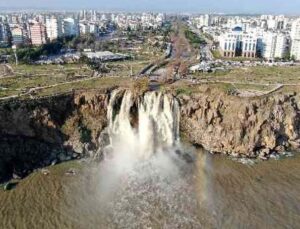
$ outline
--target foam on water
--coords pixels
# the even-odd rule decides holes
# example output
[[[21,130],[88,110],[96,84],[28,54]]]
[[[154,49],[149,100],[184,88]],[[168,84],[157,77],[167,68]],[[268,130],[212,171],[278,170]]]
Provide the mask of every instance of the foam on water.
[[[179,114],[180,110],[178,101],[174,98],[165,94],[154,92],[149,92],[135,100],[131,91],[122,92],[117,90],[112,93],[108,108],[108,132],[110,141],[104,152],[109,152],[110,158],[107,154],[100,166],[99,189],[99,194],[102,198],[110,214],[110,225],[121,225],[125,228],[145,228],[146,225],[151,226],[155,225],[155,221],[160,222],[161,217],[167,219],[166,225],[170,228],[186,225],[200,226],[195,214],[188,216],[188,210],[197,207],[192,205],[197,204],[196,195],[190,195],[191,191],[187,191],[188,187],[186,177],[189,165],[177,155],[181,150],[179,134]],[[133,115],[138,117],[133,124]],[[133,107],[138,111],[133,114]],[[162,209],[156,213],[155,209]],[[120,96],[123,97],[120,103]]]

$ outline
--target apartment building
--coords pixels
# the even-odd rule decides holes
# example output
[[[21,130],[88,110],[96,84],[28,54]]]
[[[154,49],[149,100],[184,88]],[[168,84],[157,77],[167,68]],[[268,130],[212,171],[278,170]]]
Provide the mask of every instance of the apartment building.
[[[79,33],[79,25],[78,20],[77,20],[73,18],[65,18],[63,21],[63,32],[64,36],[77,36]]]
[[[42,23],[38,22],[33,22],[29,24],[30,37],[32,45],[41,45],[46,43],[46,28]]]
[[[295,60],[300,60],[300,18],[299,18],[294,21],[293,20],[291,31],[291,57],[295,58]]]
[[[17,26],[12,27],[11,29],[12,43],[15,45],[20,45],[25,43],[25,33],[24,28],[21,28],[23,27],[17,25]]]
[[[290,38],[289,40],[289,35],[279,32],[275,32],[267,31],[268,32],[264,32],[262,36],[258,39],[258,43],[257,47],[258,51],[258,56],[262,57],[268,60],[273,60],[276,58],[283,58],[288,54],[289,48],[289,44]]]
[[[0,23],[0,45],[3,44],[3,45],[7,45],[9,41],[10,32],[9,27],[10,26],[6,23]]]
[[[47,38],[51,41],[58,38],[62,36],[62,23],[60,19],[53,16],[54,17],[48,18],[46,20],[46,28]]]

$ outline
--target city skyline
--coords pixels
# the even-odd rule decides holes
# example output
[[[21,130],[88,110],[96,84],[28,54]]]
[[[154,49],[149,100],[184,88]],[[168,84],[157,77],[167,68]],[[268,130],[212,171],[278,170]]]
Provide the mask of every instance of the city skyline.
[[[18,0],[13,0],[9,1],[4,0],[0,0],[0,9],[5,10],[12,10],[31,9],[40,10],[38,9],[47,10],[68,10],[91,9],[107,11],[149,11],[180,12],[189,12],[193,13],[197,12],[202,13],[233,13],[237,14],[241,13],[260,14],[266,13],[275,14],[280,14],[299,15],[300,9],[300,1],[287,0],[284,5],[281,0],[267,0],[263,1],[255,0],[244,0],[242,4],[239,0],[214,0],[210,1],[196,0],[189,0],[185,1],[177,0],[133,0],[115,0],[111,1],[105,0],[89,0],[84,2],[77,0],[56,0],[48,1],[44,0],[40,1],[36,0],[28,0],[24,1]]]

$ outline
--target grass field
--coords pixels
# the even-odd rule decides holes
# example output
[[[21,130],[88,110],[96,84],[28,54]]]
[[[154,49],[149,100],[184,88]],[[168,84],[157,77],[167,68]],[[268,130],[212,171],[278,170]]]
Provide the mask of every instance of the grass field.
[[[11,76],[4,78],[0,78],[0,98],[9,96],[27,94],[22,97],[29,97],[28,92],[31,88],[42,87],[46,87],[35,91],[34,96],[42,96],[66,92],[76,89],[94,89],[117,86],[131,87],[132,83],[131,74],[136,75],[143,67],[149,63],[148,61],[134,60],[129,61],[106,63],[111,70],[104,78],[91,78],[94,72],[85,65],[78,64],[58,65],[21,65],[13,67],[14,72]],[[200,79],[203,84],[218,88],[223,91],[227,92],[236,89],[240,91],[259,91],[266,92],[271,90],[278,84],[283,84],[286,86],[282,90],[288,90],[289,87],[292,90],[299,89],[300,81],[300,66],[292,67],[254,67],[234,69],[226,72],[206,73],[199,73],[192,76],[197,79]],[[198,90],[197,87],[190,86],[188,81],[180,81],[173,85],[166,85],[161,88],[167,88],[174,87],[180,93],[185,93],[189,94]],[[48,87],[52,85],[58,85],[53,87]]]
[[[78,64],[58,65],[25,65],[13,66],[14,73],[8,77],[0,78],[0,98],[15,95],[19,95],[28,91],[33,88],[40,87],[47,87],[53,85],[59,85],[54,87],[38,90],[37,93],[41,93],[43,94],[69,91],[73,89],[86,88],[97,88],[103,85],[116,85],[121,82],[130,81],[129,77],[131,74],[135,75],[148,63],[143,61],[125,61],[121,62],[106,63],[111,70],[110,73],[106,74],[104,78],[97,79],[91,78],[93,75],[93,71],[85,65]]]
[[[132,85],[132,81],[130,78],[120,77],[108,77],[104,78],[92,79],[80,82],[76,82],[68,84],[64,84],[54,87],[44,89],[40,90],[37,92],[37,96],[45,96],[60,93],[68,92],[72,90],[76,90],[97,89],[102,89],[111,88],[116,86],[129,87]]]
[[[50,85],[57,84],[89,77],[93,76],[92,75],[92,71],[83,65],[33,65],[21,65],[13,67],[14,72],[10,77],[0,78],[0,95],[1,97],[13,95],[17,95],[31,88],[38,87],[42,87]]]
[[[214,80],[223,81],[238,82],[247,83],[252,84],[250,83],[267,84],[300,84],[300,66],[284,67],[263,67],[260,66],[258,67],[239,68],[228,71],[212,73],[201,73],[195,74],[195,77],[201,79],[205,79],[209,81],[216,81]]]

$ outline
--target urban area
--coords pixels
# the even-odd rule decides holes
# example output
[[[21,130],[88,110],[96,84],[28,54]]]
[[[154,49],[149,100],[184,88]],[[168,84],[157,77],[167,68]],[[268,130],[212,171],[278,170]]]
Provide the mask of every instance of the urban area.
[[[245,229],[262,228],[300,228],[300,0],[221,0],[85,0],[4,0],[0,1],[0,228],[11,229],[72,228],[138,229],[241,228]],[[282,10],[275,6],[287,4]],[[36,3],[32,10],[24,9]],[[113,11],[115,6],[124,11]],[[228,13],[208,13],[213,11]],[[268,2],[277,3],[269,6]]]
[[[181,15],[158,13],[105,13],[92,10],[82,10],[77,12],[2,12],[0,16],[0,59],[1,63],[0,94],[2,99],[26,96],[32,97],[84,87],[90,87],[98,84],[125,84],[129,82],[128,77],[132,80],[147,78],[152,87],[164,84],[179,87],[181,91],[190,90],[184,87],[188,85],[202,83],[219,83],[230,93],[242,96],[255,96],[272,92],[286,86],[293,86],[298,85],[297,71],[300,59],[300,18],[277,15],[251,15],[195,14]],[[269,74],[273,76],[267,77],[261,77]],[[116,82],[115,77],[120,78]]]

